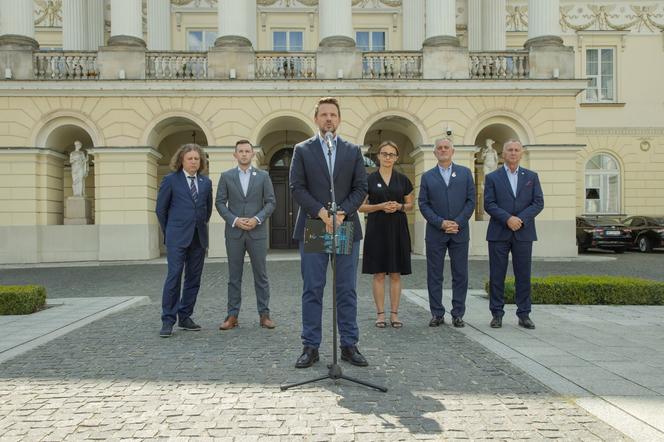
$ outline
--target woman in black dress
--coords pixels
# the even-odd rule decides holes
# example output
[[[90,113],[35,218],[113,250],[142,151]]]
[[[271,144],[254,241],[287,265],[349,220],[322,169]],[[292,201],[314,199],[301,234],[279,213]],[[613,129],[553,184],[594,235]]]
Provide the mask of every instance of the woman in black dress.
[[[358,210],[368,214],[364,244],[362,272],[366,274],[373,274],[373,295],[377,310],[376,327],[385,328],[387,324],[385,318],[385,276],[389,273],[390,283],[390,304],[391,310],[390,323],[393,328],[401,328],[403,324],[398,317],[398,311],[401,293],[401,275],[411,274],[411,263],[410,259],[411,247],[406,211],[412,209],[414,200],[412,183],[406,176],[394,170],[394,165],[399,156],[398,148],[394,142],[386,141],[379,145],[378,154],[380,165],[379,169],[368,176],[368,196]]]

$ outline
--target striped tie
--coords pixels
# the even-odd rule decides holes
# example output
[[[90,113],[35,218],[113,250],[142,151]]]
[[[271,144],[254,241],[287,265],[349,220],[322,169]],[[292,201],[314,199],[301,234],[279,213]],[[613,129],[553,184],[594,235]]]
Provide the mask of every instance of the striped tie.
[[[194,201],[195,202],[196,202],[198,198],[198,194],[197,189],[195,183],[195,177],[189,176],[187,177],[191,180],[190,183],[190,189],[191,195]]]

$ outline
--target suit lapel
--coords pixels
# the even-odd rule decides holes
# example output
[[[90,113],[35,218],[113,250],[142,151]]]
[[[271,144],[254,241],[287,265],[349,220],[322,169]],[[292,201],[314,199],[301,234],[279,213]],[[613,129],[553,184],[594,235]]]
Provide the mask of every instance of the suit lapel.
[[[438,166],[435,166],[432,170],[434,175],[436,179],[441,185],[445,192],[447,191],[447,185],[444,180]]]
[[[255,170],[252,165],[250,170],[250,174],[248,186],[247,191],[247,193],[244,198],[249,197],[255,185],[258,178],[257,172]]]
[[[242,190],[242,187],[239,175],[239,169],[236,167],[232,172],[231,174],[233,178],[233,181],[237,188],[241,196],[245,196]]]
[[[312,148],[314,157],[316,158],[318,162],[321,167],[321,173],[323,173],[329,183],[329,170],[327,161],[327,157],[323,153],[322,147],[317,135],[313,135],[315,136],[311,140],[310,147]]]
[[[346,153],[346,145],[344,141],[338,136],[337,137],[336,150],[335,159],[333,167],[333,178],[336,180],[340,172],[341,167],[337,167],[337,165],[344,164],[339,158]]]
[[[190,183],[184,171],[183,170],[179,170],[176,174],[176,178],[181,184],[181,186],[184,186],[186,192],[194,205],[195,205],[195,202],[191,193],[190,187]]]
[[[516,197],[518,197],[526,182],[526,173],[524,169],[520,167],[519,169],[518,176],[517,184]]]
[[[504,185],[511,196],[515,198],[514,191],[513,193],[512,188],[506,171],[504,167],[499,168],[499,174],[501,177]]]

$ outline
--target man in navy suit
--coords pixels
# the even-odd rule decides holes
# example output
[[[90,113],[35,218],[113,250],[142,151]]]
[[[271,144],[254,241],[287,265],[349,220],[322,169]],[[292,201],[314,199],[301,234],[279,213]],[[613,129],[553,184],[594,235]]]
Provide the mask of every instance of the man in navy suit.
[[[206,250],[208,246],[208,224],[212,211],[212,189],[211,180],[206,176],[200,174],[207,169],[206,157],[201,147],[195,144],[185,144],[179,148],[171,160],[170,166],[173,171],[162,180],[157,197],[156,212],[164,237],[167,250],[168,273],[164,285],[162,299],[162,327],[160,331],[160,337],[170,337],[177,318],[179,327],[184,330],[197,331],[201,328],[191,318],[199,289]],[[183,270],[185,274],[184,284],[181,291],[181,281]]]
[[[427,283],[430,308],[432,316],[428,326],[436,327],[444,323],[445,308],[442,303],[443,269],[446,252],[449,252],[453,284],[452,308],[451,313],[453,327],[464,327],[465,303],[468,285],[469,220],[475,208],[475,187],[470,169],[453,163],[454,147],[452,140],[448,138],[436,140],[434,152],[439,164],[422,175],[418,200],[419,209],[427,222],[425,239],[427,263]]]
[[[327,231],[331,232],[333,220],[328,213],[328,206],[331,201],[331,186],[328,159],[331,155],[333,182],[338,210],[335,220],[338,226],[344,221],[354,222],[352,254],[336,256],[337,321],[340,337],[341,359],[358,366],[369,365],[357,348],[359,333],[356,317],[357,310],[356,278],[359,255],[359,245],[362,235],[357,209],[364,201],[368,188],[363,156],[359,147],[342,139],[335,133],[341,121],[339,104],[335,98],[321,98],[315,108],[314,120],[319,129],[318,134],[295,146],[290,172],[290,185],[293,197],[300,204],[293,238],[299,241],[303,283],[302,306],[302,333],[303,351],[296,363],[297,368],[311,367],[319,358],[318,351],[322,335],[321,327],[323,295],[330,256],[325,253],[309,253],[304,251],[305,218],[319,218],[325,223]],[[326,145],[325,136],[328,132],[333,137],[331,149]]]
[[[507,270],[509,253],[511,252],[513,269],[515,277],[515,297],[519,326],[533,330],[535,326],[529,316],[531,309],[531,262],[533,241],[537,240],[535,225],[535,217],[544,209],[544,198],[538,175],[534,172],[519,165],[523,152],[523,146],[519,140],[509,140],[504,144],[502,154],[505,165],[485,176],[484,209],[490,216],[486,238],[489,245],[490,283],[490,310],[493,317],[490,323],[492,328],[502,328],[502,318],[504,314],[504,282]]]

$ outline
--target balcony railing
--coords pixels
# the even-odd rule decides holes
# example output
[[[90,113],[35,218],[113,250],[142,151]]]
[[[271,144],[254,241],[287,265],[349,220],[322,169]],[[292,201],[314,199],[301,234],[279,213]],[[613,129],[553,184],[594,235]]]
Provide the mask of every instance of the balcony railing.
[[[470,78],[475,79],[508,79],[508,80],[528,78],[528,72],[529,68],[527,51],[510,51],[508,52],[486,52],[478,53],[474,52],[470,53]]]
[[[362,78],[367,79],[418,79],[422,77],[422,53],[417,50],[412,52],[367,52],[363,53],[362,71]]]
[[[207,54],[198,52],[148,52],[146,55],[146,79],[184,80],[205,79],[207,78],[208,65]]]
[[[33,54],[33,66],[35,78],[41,80],[79,80],[96,79],[100,76],[97,66],[97,52],[68,52],[40,51]]]
[[[316,57],[315,53],[288,53],[266,52],[256,52],[255,78],[263,80],[296,79],[316,79]]]

